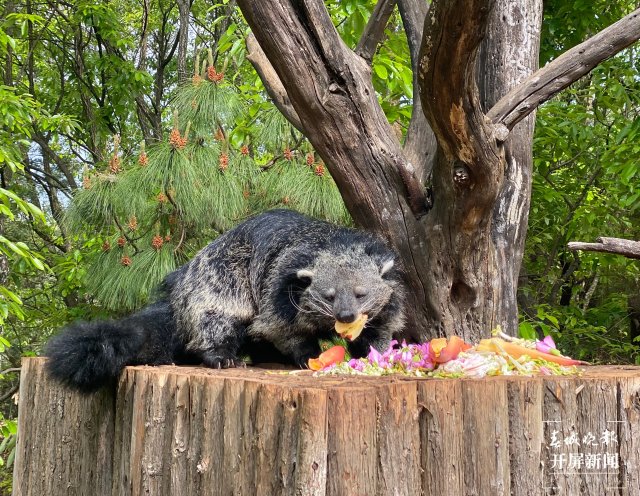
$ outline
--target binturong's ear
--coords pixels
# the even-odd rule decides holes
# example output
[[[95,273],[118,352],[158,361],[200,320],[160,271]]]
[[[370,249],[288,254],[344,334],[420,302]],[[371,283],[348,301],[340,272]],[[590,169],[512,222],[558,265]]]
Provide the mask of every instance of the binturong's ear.
[[[314,272],[310,270],[306,269],[301,269],[297,271],[297,277],[300,279],[307,279],[311,280],[314,276]]]
[[[382,276],[393,268],[394,264],[394,260],[390,258],[390,260],[385,261],[382,266],[380,271],[380,275]]]

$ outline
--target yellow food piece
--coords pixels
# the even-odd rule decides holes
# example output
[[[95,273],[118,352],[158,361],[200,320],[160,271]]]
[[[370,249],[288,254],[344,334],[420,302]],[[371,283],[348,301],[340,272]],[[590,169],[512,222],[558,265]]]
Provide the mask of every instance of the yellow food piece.
[[[357,319],[353,322],[349,323],[344,323],[336,321],[334,326],[337,333],[342,337],[351,341],[355,340],[361,333],[365,325],[368,318],[367,314],[360,314]]]

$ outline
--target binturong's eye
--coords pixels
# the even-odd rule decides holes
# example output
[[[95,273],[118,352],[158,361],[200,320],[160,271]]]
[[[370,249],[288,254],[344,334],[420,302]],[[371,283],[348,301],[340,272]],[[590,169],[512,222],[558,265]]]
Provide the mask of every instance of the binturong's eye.
[[[354,293],[356,297],[356,298],[360,299],[366,297],[368,293],[367,289],[361,286],[356,286],[354,289]]]
[[[330,302],[334,300],[336,291],[335,290],[334,288],[330,288],[330,289],[326,291],[323,295],[324,299]]]

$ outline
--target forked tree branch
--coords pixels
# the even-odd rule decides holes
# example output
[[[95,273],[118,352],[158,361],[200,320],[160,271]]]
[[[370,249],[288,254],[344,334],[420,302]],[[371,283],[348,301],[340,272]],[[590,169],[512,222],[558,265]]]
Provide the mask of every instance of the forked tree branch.
[[[398,202],[397,192],[394,199],[389,194],[389,182],[401,181],[404,185],[403,197],[414,215],[419,216],[425,212],[424,189],[418,181],[381,109],[371,82],[371,71],[369,65],[344,44],[333,24],[322,0],[257,1],[239,0],[238,3],[273,70],[275,78],[265,78],[273,91],[278,80],[286,90],[277,101],[286,103],[286,94],[306,135],[323,158],[342,193],[354,219],[362,225],[374,216],[376,228],[386,224],[390,212],[396,212],[396,219],[400,221],[398,206],[390,204],[386,207],[375,204],[387,196],[390,202]],[[403,186],[394,184],[395,191],[403,191]]]
[[[577,250],[602,252],[622,255],[628,258],[636,259],[640,259],[640,241],[636,241],[618,238],[602,237],[598,237],[596,243],[572,242],[568,242],[568,248],[573,251]]]
[[[370,64],[372,61],[378,46],[382,39],[389,19],[395,7],[396,0],[378,0],[355,50],[355,53],[363,58]]]
[[[601,62],[613,56],[622,50],[640,39],[640,8],[633,12],[592,37],[586,41],[567,51],[556,59],[534,73],[498,101],[490,110],[487,115],[496,125],[503,125],[510,130],[521,120],[543,103],[590,71]]]
[[[425,35],[421,50],[418,70],[421,84],[420,93],[422,104],[428,120],[447,159],[459,161],[469,168],[477,179],[493,179],[495,164],[499,162],[496,152],[491,146],[486,146],[489,140],[489,131],[485,117],[481,109],[476,81],[476,62],[478,49],[485,35],[488,16],[496,0],[452,0],[433,2],[425,24]]]
[[[246,39],[247,53],[247,59],[251,62],[262,81],[267,92],[276,106],[285,117],[296,129],[302,133],[304,132],[300,119],[296,111],[291,104],[288,94],[281,81],[253,34],[249,34]]]

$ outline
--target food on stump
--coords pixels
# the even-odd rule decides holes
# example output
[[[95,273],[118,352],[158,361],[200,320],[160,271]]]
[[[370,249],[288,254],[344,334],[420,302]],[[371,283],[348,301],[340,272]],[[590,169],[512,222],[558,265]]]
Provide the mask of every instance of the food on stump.
[[[320,354],[318,358],[310,358],[308,361],[308,365],[309,369],[316,371],[320,370],[331,365],[337,364],[343,361],[345,356],[345,348],[341,346],[337,345],[330,348],[324,352]]]

